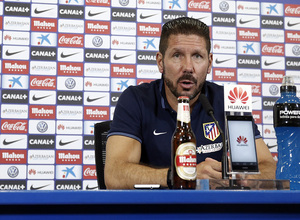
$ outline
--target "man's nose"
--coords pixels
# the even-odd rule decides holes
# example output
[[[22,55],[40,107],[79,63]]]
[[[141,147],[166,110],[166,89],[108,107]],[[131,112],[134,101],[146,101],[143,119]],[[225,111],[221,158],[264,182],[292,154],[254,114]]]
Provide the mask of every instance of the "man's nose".
[[[193,69],[193,65],[192,58],[190,57],[185,57],[184,62],[184,70],[185,72],[192,73]]]

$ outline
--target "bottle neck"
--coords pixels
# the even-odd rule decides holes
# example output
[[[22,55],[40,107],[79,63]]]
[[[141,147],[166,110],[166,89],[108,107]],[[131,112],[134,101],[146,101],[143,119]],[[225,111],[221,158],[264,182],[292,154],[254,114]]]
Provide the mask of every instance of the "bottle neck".
[[[190,118],[190,108],[189,103],[180,102],[178,103],[177,120],[177,124],[179,124],[183,126],[185,125],[185,126],[189,124],[190,124],[191,119]]]
[[[296,96],[296,86],[281,86],[280,89],[281,94],[285,93],[286,94],[292,94],[290,95],[295,94]]]

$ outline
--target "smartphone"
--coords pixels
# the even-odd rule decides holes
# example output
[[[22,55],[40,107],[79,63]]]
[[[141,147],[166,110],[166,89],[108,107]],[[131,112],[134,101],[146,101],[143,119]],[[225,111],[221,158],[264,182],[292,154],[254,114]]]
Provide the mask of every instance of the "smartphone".
[[[258,173],[259,171],[258,165],[256,148],[255,139],[255,133],[253,117],[248,115],[246,116],[239,116],[228,115],[226,118],[228,144],[230,152],[231,170],[233,172],[245,172]]]

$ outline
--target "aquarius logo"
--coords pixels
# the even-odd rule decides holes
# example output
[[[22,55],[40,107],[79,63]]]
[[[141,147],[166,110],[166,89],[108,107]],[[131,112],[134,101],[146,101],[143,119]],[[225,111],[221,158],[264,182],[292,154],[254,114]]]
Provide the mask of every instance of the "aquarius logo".
[[[242,104],[246,104],[249,98],[247,92],[245,91],[240,87],[235,87],[234,89],[229,91],[229,93],[228,97],[231,103],[233,104],[237,102],[239,99]]]

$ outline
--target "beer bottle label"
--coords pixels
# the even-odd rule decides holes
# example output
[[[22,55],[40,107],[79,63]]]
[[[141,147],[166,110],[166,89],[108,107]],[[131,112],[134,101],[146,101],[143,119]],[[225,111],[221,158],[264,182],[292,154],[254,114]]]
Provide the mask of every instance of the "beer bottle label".
[[[178,105],[177,120],[185,123],[189,123],[190,121],[190,114],[189,103],[179,103]]]
[[[196,145],[192,142],[187,142],[180,145],[179,146],[176,151],[175,158],[175,163],[176,171],[179,177],[182,179],[190,181],[191,180],[195,180],[197,175],[196,168],[197,163],[196,150]]]

